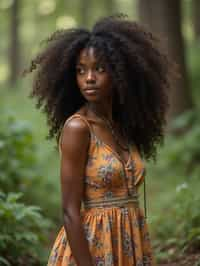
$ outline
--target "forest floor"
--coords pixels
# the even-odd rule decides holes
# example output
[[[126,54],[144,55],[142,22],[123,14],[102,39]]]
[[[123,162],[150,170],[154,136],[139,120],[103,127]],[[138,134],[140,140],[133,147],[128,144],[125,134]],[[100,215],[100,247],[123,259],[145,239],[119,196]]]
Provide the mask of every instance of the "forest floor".
[[[158,266],[200,266],[200,253],[196,253],[194,254],[188,254],[187,256],[183,256],[178,259],[174,261],[167,261],[159,263]]]

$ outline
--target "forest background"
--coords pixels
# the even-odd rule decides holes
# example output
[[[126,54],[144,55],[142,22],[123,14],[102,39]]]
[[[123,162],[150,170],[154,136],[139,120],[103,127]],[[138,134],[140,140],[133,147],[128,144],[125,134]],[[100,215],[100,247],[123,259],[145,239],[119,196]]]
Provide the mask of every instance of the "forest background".
[[[32,78],[22,79],[21,72],[29,63],[31,59],[41,47],[41,41],[49,36],[55,29],[66,28],[80,25],[90,27],[100,17],[123,12],[133,19],[143,24],[161,39],[163,47],[178,65],[181,76],[174,83],[170,95],[171,108],[169,113],[165,144],[159,150],[157,163],[147,163],[147,172],[148,220],[156,256],[159,265],[200,265],[200,214],[199,210],[200,202],[200,195],[199,191],[200,183],[200,118],[199,114],[200,106],[200,61],[199,57],[200,39],[200,0],[81,0],[35,0],[31,1],[21,0],[0,0],[0,109],[1,113],[0,120],[0,265],[38,265],[45,265],[55,237],[62,223],[59,171],[59,155],[55,148],[55,141],[47,139],[48,129],[45,115],[36,109],[35,102],[28,97],[31,88]]]

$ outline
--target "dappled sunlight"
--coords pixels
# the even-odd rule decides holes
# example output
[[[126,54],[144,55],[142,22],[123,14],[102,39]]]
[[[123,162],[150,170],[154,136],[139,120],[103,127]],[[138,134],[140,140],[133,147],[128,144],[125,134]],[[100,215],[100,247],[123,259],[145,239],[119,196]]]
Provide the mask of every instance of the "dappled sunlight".
[[[3,83],[8,79],[9,75],[10,71],[9,73],[9,68],[7,64],[0,64],[0,84]]]
[[[56,27],[59,29],[65,28],[69,28],[77,26],[77,22],[76,22],[75,18],[68,16],[61,16],[57,18],[56,21]]]
[[[54,0],[41,0],[43,1],[39,1],[38,6],[38,13],[41,15],[45,16],[50,15],[54,12],[55,12],[56,8],[56,1]]]

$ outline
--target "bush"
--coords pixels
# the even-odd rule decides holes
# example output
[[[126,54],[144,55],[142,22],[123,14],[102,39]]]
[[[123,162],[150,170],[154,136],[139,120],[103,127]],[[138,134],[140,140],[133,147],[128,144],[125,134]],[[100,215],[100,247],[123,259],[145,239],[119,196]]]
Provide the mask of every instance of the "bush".
[[[162,215],[154,217],[153,224],[156,235],[155,248],[156,246],[156,252],[158,255],[158,259],[163,257],[169,258],[170,255],[176,258],[186,252],[196,252],[200,247],[200,215],[199,211],[200,201],[200,196],[196,188],[200,184],[200,180],[197,183],[185,182],[176,187],[173,192],[173,195],[165,205],[162,205],[163,211]]]
[[[179,129],[186,128],[187,130],[180,136],[168,136],[166,142],[164,149],[160,153],[159,158],[159,162],[154,170],[152,174],[162,178],[162,184],[159,202],[160,206],[160,213],[152,218],[152,226],[156,241],[155,240],[156,253],[158,254],[158,258],[169,258],[170,255],[176,258],[183,253],[198,250],[200,247],[200,214],[199,210],[200,202],[200,197],[199,190],[200,182],[199,178],[200,174],[200,167],[199,163],[200,155],[200,129],[199,127],[200,121],[198,109],[193,111],[188,112],[178,118],[174,123],[174,128]],[[171,182],[171,188],[166,187]]]
[[[11,193],[6,194],[4,193],[0,193],[0,249],[1,253],[0,260],[0,265],[41,265],[42,261],[41,247],[41,243],[45,243],[45,239],[43,235],[46,233],[47,235],[47,230],[50,226],[50,222],[41,215],[40,208],[36,206],[28,206],[23,203],[19,202],[19,200],[23,195],[19,193]]]
[[[47,235],[47,230],[52,225],[49,219],[45,218],[40,207],[36,206],[32,206],[38,195],[37,187],[39,187],[45,191],[44,186],[40,187],[44,179],[42,175],[41,166],[38,161],[37,156],[37,146],[34,142],[30,124],[28,122],[24,122],[17,120],[11,115],[5,115],[2,111],[0,134],[0,221],[0,265],[37,265],[37,266],[45,264],[46,257],[46,245]]]
[[[167,135],[164,148],[159,154],[159,164],[157,164],[156,170],[158,174],[163,174],[169,176],[174,176],[174,174],[181,177],[192,178],[194,177],[199,178],[200,168],[199,162],[200,158],[200,126],[199,128],[200,122],[199,109],[195,109],[195,110],[187,112],[177,118],[174,122],[172,126],[173,129],[179,131],[186,129],[181,135]]]
[[[6,116],[1,120],[0,137],[0,151],[1,155],[0,160],[0,185],[1,189],[5,192],[14,191],[22,191],[26,192],[29,187],[34,183],[38,183],[42,178],[40,174],[39,163],[38,165],[36,154],[36,146],[32,135],[31,130],[30,124],[22,121],[18,121],[12,116]]]
[[[60,218],[58,214],[60,200],[59,193],[59,183],[58,174],[55,170],[57,167],[59,154],[54,150],[48,149],[45,145],[40,145],[40,140],[38,144],[38,137],[33,134],[33,130],[36,126],[33,127],[29,121],[24,121],[17,119],[13,114],[9,114],[1,112],[0,145],[0,187],[5,192],[13,191],[14,192],[23,192],[24,194],[23,198],[26,203],[40,205],[46,214],[58,223]],[[52,164],[48,164],[50,160]],[[39,128],[41,125],[37,125]]]

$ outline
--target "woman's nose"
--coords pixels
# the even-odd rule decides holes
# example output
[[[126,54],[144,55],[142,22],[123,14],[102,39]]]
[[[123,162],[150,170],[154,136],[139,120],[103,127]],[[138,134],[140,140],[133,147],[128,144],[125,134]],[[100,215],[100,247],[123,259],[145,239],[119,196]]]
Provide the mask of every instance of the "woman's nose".
[[[91,70],[90,69],[87,73],[86,80],[87,83],[92,83],[96,82],[96,78],[94,72]]]

